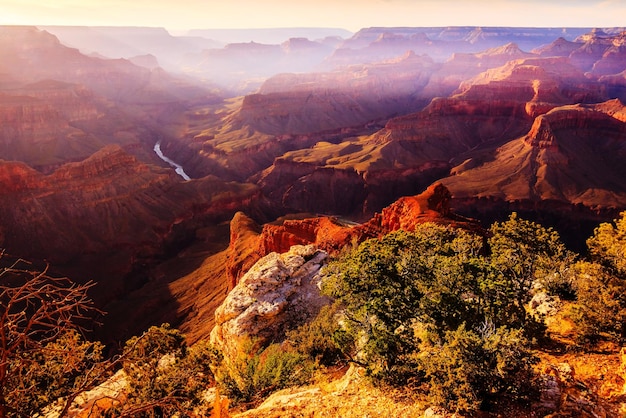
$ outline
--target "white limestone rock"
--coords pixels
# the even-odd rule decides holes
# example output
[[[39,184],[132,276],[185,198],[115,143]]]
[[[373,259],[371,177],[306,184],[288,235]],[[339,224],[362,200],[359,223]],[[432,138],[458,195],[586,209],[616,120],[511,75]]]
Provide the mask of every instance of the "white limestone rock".
[[[328,300],[319,293],[320,268],[325,264],[328,256],[326,252],[319,250],[313,245],[304,246],[298,245],[293,247],[287,252],[282,254],[272,253],[259,260],[242,278],[215,313],[216,324],[211,334],[211,342],[222,351],[225,356],[235,356],[240,343],[247,337],[253,338],[260,344],[270,341],[282,340],[284,332],[294,320],[314,315]]]

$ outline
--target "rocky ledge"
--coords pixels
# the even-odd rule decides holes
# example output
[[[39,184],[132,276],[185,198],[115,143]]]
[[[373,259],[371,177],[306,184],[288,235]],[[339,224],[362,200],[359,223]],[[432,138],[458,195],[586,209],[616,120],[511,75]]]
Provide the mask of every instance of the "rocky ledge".
[[[319,293],[320,269],[325,264],[328,254],[312,245],[306,246],[294,246],[284,254],[270,253],[256,263],[242,278],[215,313],[215,326],[211,333],[211,342],[224,353],[225,358],[234,358],[246,338],[254,338],[255,343],[262,345],[283,334],[285,330],[296,325],[300,321],[312,317],[328,301]]]

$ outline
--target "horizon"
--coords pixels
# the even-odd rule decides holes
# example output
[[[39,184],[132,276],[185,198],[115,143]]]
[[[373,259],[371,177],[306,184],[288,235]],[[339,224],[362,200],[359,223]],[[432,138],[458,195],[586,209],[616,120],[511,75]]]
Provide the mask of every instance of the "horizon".
[[[141,0],[130,3],[119,0],[57,0],[53,6],[46,0],[0,0],[3,13],[0,17],[0,25],[55,26],[155,27],[174,32],[197,29],[234,29],[333,28],[355,32],[363,28],[380,27],[472,27],[601,28],[625,26],[622,17],[626,15],[626,2],[619,0],[604,0],[568,1],[564,0],[542,1],[501,0],[493,1],[481,0],[470,3],[459,0],[436,1],[432,0],[365,0],[357,2],[350,0],[337,4],[329,0],[302,1],[295,4],[284,0],[271,0],[261,3],[250,0],[235,0],[226,4],[212,0],[157,0],[153,1]]]

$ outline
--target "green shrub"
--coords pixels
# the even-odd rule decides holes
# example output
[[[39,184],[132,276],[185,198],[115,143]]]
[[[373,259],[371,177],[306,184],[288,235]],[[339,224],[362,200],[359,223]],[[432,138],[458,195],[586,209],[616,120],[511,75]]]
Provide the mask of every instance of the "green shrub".
[[[249,340],[243,345],[244,349],[233,359],[226,359],[218,355],[215,359],[213,366],[215,376],[222,393],[230,399],[235,404],[248,403],[257,404],[273,392],[287,387],[301,385],[309,382],[312,375],[314,364],[305,356],[288,347],[277,344],[273,344],[264,349],[254,352],[255,343]]]
[[[397,231],[378,239],[368,240],[326,267],[322,291],[341,302],[344,310],[341,335],[347,346],[354,344],[357,354],[352,360],[362,365],[374,381],[417,388],[427,384],[434,402],[453,409],[471,411],[488,406],[494,396],[507,396],[515,400],[526,396],[520,384],[528,385],[533,375],[529,338],[540,340],[544,336],[545,326],[540,319],[533,318],[526,310],[536,284],[542,282],[558,289],[562,280],[573,282],[568,269],[574,255],[565,249],[556,232],[534,223],[522,220],[514,214],[505,222],[493,224],[488,239],[457,229],[431,224],[420,224],[414,232]]]
[[[6,394],[6,403],[13,406],[9,416],[30,416],[59,399],[74,393],[78,393],[85,384],[91,384],[90,380],[94,378],[93,374],[101,370],[102,353],[103,347],[101,343],[84,341],[78,332],[74,330],[68,330],[64,333],[38,350],[23,352],[9,362],[6,388],[11,388]]]
[[[594,260],[605,266],[614,275],[626,280],[626,211],[620,214],[620,218],[611,223],[603,223],[596,228],[593,236],[587,240],[589,251]]]
[[[493,224],[490,229],[491,236],[488,241],[492,271],[497,273],[495,277],[500,284],[498,291],[507,295],[499,300],[504,302],[500,317],[505,314],[506,320],[497,325],[505,325],[516,328],[523,327],[534,318],[527,315],[526,306],[533,296],[531,291],[536,283],[552,288],[551,291],[558,292],[562,284],[556,283],[563,278],[567,281],[568,277],[555,277],[563,272],[570,261],[574,258],[572,253],[567,250],[561,241],[558,233],[551,228],[546,228],[536,223],[521,219],[514,212],[507,221]],[[537,324],[531,324],[529,328],[537,330]],[[567,291],[565,283],[562,291]]]
[[[577,299],[576,303],[572,308],[572,318],[578,327],[578,336],[579,342],[592,342],[602,336],[619,341],[626,338],[626,282],[619,278],[615,277],[599,264],[584,262],[579,262],[574,267],[576,278],[576,291]]]
[[[306,323],[287,333],[287,340],[297,352],[313,360],[317,363],[323,366],[329,366],[339,362],[350,354],[351,346],[345,343],[342,338],[343,332],[338,322],[338,316],[340,316],[340,309],[339,304],[335,304],[324,306],[313,321]],[[347,354],[343,353],[342,346],[347,352]]]
[[[462,326],[456,330],[447,332],[443,340],[439,344],[426,347],[420,357],[420,367],[424,371],[426,379],[429,383],[428,396],[431,402],[453,411],[470,412],[480,409],[488,409],[491,402],[502,395],[517,400],[530,397],[533,377],[532,365],[536,360],[529,351],[529,345],[521,330],[509,330],[503,327],[496,329],[486,327],[481,335]]]
[[[478,255],[482,246],[482,238],[471,235],[463,231],[431,224],[425,224],[418,227],[415,233],[400,231],[389,234],[379,240],[369,240],[339,260],[330,264],[326,270],[323,291],[327,294],[338,299],[345,307],[343,326],[345,333],[343,340],[358,342],[358,361],[365,365],[368,372],[379,379],[398,381],[398,371],[410,370],[418,341],[415,336],[414,327],[417,323],[423,323],[440,333],[457,327],[461,323],[478,315],[476,299],[469,296],[475,292],[474,267],[482,268],[481,260]]]
[[[582,262],[574,265],[576,304],[571,308],[572,318],[576,323],[579,331],[579,342],[592,342],[600,338],[606,338],[621,342],[626,340],[626,212],[621,212],[620,218],[611,223],[603,223],[596,228],[593,236],[587,240],[591,262]]]

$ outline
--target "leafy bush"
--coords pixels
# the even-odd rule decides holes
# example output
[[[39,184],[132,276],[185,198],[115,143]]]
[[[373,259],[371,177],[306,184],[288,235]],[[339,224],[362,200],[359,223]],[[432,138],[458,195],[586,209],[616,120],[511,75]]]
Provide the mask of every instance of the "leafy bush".
[[[273,344],[264,349],[255,351],[253,341],[249,340],[243,344],[244,350],[233,359],[225,359],[218,354],[214,359],[213,368],[217,382],[221,389],[220,392],[227,396],[234,404],[247,403],[257,404],[273,392],[287,387],[301,385],[307,383],[311,378],[314,364],[305,356],[288,347],[284,347],[278,344]]]
[[[184,335],[167,324],[158,327],[154,326],[141,336],[128,339],[122,357],[124,370],[127,375],[127,393],[125,402],[107,411],[107,416],[160,417],[168,417],[174,415],[181,417],[195,416],[198,409],[208,412],[209,408],[204,404],[203,395],[214,380],[210,368],[213,352],[206,344],[200,343],[190,349],[186,346]]]
[[[602,337],[620,341],[626,340],[626,212],[622,212],[620,218],[611,223],[604,223],[594,230],[594,235],[587,240],[592,262],[583,262],[574,264],[575,286],[577,301],[572,310],[572,316],[579,329],[579,341],[584,342],[590,342]]]
[[[465,412],[488,408],[491,401],[504,394],[513,399],[527,398],[531,393],[533,374],[532,365],[536,360],[529,351],[529,345],[521,330],[510,330],[503,327],[496,329],[487,327],[480,334],[461,326],[456,330],[446,332],[444,339],[437,344],[426,347],[420,357],[420,366],[429,382],[429,400],[448,409]]]
[[[339,311],[340,309],[339,304],[335,304],[324,306],[313,321],[306,323],[287,333],[287,340],[297,352],[313,360],[317,363],[323,366],[329,366],[335,364],[345,358],[346,354],[342,350],[340,345],[343,332],[338,322]],[[348,353],[351,348],[347,348]]]
[[[103,347],[101,343],[84,341],[78,332],[71,330],[66,330],[57,338],[38,350],[21,352],[9,361],[7,372],[7,380],[5,388],[9,389],[6,393],[6,403],[11,406],[11,411],[7,416],[30,416],[59,399],[74,393],[78,393],[85,387],[90,387],[94,374],[102,371],[101,364]]]
[[[507,222],[493,224],[488,239],[457,229],[430,224],[419,225],[414,232],[398,231],[377,239],[367,241],[327,267],[322,291],[342,302],[345,309],[343,327],[347,344],[355,344],[358,352],[356,359],[376,381],[405,385],[410,382],[427,384],[437,403],[469,411],[487,405],[492,395],[505,393],[512,398],[523,397],[519,384],[521,375],[526,383],[532,374],[533,358],[530,354],[528,338],[542,337],[545,326],[526,312],[526,307],[537,283],[556,283],[555,274],[565,273],[573,255],[566,250],[557,233],[532,222],[521,220],[514,213]]]
[[[471,276],[461,273],[464,269],[470,272],[482,245],[482,240],[463,231],[431,225],[423,225],[414,233],[401,231],[390,234],[378,240],[369,240],[361,244],[357,249],[341,259],[329,265],[323,285],[323,291],[339,300],[345,307],[344,329],[348,335],[345,341],[358,341],[360,354],[359,361],[366,365],[367,371],[381,379],[396,379],[397,372],[413,362],[412,355],[415,351],[417,342],[413,329],[417,322],[425,323],[442,333],[447,329],[458,327],[463,321],[477,313],[474,299],[468,296],[471,292]]]
[[[580,342],[591,342],[602,336],[617,340],[626,339],[626,282],[619,278],[615,277],[599,264],[586,262],[579,262],[574,267],[576,278],[576,289],[577,301],[572,310],[572,318],[577,324],[579,333],[578,338]]]
[[[496,280],[499,285],[497,291],[508,293],[506,298],[497,298],[507,305],[503,312],[508,316],[504,324],[515,327],[524,327],[528,321],[533,319],[526,314],[526,305],[532,298],[532,289],[535,284],[541,284],[551,292],[568,292],[566,283],[570,278],[563,273],[567,266],[574,258],[573,254],[566,249],[557,232],[550,228],[546,228],[536,223],[521,219],[514,212],[507,221],[493,224],[490,229],[491,236],[488,240],[492,268],[497,274]],[[529,328],[535,329],[538,325],[530,323]]]
[[[614,275],[626,280],[626,212],[622,212],[619,219],[615,220],[614,224],[608,223],[602,223],[594,230],[594,235],[587,240],[589,251],[594,260],[605,266]]]

